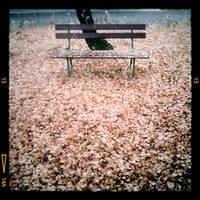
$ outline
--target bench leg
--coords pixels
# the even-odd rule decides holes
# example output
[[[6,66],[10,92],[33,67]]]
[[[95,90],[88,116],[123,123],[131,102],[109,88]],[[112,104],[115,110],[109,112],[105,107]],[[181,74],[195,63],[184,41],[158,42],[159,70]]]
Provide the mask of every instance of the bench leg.
[[[71,74],[71,68],[73,67],[72,64],[72,59],[68,58],[67,59],[67,64],[68,74],[69,78]]]
[[[132,71],[132,77],[134,77],[135,69],[135,58],[131,58],[130,63],[130,67]]]
[[[130,62],[130,69],[132,69],[131,66],[132,65],[132,61],[133,59],[131,57]]]
[[[132,73],[132,77],[134,77],[135,69],[135,58],[133,58],[133,62]]]
[[[70,60],[71,70],[73,68],[72,61],[71,57]]]

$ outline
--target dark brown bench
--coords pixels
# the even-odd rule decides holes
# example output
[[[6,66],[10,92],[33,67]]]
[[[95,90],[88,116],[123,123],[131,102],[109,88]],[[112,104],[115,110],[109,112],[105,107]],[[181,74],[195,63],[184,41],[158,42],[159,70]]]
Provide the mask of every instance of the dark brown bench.
[[[68,46],[67,50],[63,51],[57,50],[53,57],[56,58],[63,58],[67,59],[67,63],[68,75],[69,77],[72,67],[72,59],[82,58],[89,59],[130,59],[130,66],[132,73],[132,77],[134,77],[135,65],[135,59],[148,59],[149,57],[148,52],[144,51],[133,50],[133,39],[138,38],[146,38],[146,34],[143,32],[134,33],[133,30],[146,30],[146,24],[55,24],[55,30],[68,30],[68,33],[56,33],[56,39],[68,39]],[[89,38],[118,38],[122,39],[131,38],[131,49],[127,50],[91,50],[87,51],[79,50],[70,50],[70,39],[86,39]],[[130,30],[130,33],[125,32],[103,33],[84,32],[82,33],[71,33],[70,30]]]

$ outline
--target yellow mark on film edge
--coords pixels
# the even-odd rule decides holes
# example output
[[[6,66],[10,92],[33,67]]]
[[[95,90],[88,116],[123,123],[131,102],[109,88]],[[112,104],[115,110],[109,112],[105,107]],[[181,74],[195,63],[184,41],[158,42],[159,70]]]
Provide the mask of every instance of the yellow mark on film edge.
[[[1,83],[4,84],[6,83],[6,77],[4,78],[2,78]]]
[[[6,161],[7,154],[1,154],[2,162],[3,173],[5,173]]]
[[[198,84],[199,82],[199,78],[197,77],[195,78],[194,79],[194,84]]]
[[[2,188],[7,186],[6,183],[6,178],[2,178],[2,187],[1,185]]]

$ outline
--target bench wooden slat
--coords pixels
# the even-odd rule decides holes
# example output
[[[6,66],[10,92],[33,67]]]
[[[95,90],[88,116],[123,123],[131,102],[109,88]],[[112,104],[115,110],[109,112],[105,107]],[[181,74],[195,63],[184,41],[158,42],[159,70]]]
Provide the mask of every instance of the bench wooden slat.
[[[115,58],[124,59],[136,58],[143,59],[148,59],[149,57],[148,52],[144,51],[132,50],[98,50],[90,51],[92,50],[85,51],[69,50],[63,51],[57,50],[54,55],[53,57],[56,58],[85,58],[101,59],[99,58],[106,59],[106,58],[109,59]]]
[[[94,38],[122,38],[120,39],[125,38],[145,38],[146,36],[146,34],[144,33],[56,33],[56,39],[64,39],[68,38],[75,39]]]
[[[55,27],[56,30],[132,30],[145,30],[146,28],[146,24],[56,24]]]

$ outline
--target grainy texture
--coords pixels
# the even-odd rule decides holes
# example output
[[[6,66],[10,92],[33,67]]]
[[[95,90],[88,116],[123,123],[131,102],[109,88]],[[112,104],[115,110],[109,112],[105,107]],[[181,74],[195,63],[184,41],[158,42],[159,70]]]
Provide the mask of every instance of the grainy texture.
[[[151,59],[136,60],[135,78],[131,77],[129,65],[130,60],[96,60],[78,59],[73,61],[73,68],[71,72],[71,78],[67,77],[66,60],[52,58],[54,50],[64,50],[67,46],[67,41],[55,39],[55,27],[37,28],[11,31],[9,35],[9,99],[10,185],[10,190],[73,191],[81,191],[85,190],[98,191],[108,190],[113,191],[164,191],[168,190],[179,191],[191,190],[191,29],[190,24],[172,24],[168,27],[147,27],[147,39],[135,40],[133,49],[148,51]],[[115,49],[126,49],[131,46],[130,39],[124,40],[110,40]],[[89,50],[84,40],[71,40],[72,50]]]
[[[145,30],[146,28],[146,24],[56,24],[55,27],[56,30],[97,30],[95,29],[102,30],[129,30],[133,29],[136,30]]]
[[[148,59],[149,57],[148,52],[142,51],[137,51],[133,50],[129,49],[131,50],[97,50],[99,51],[91,50],[87,51],[77,50],[71,50],[73,51],[66,50],[62,51],[58,50],[57,49],[53,57],[56,58],[99,58],[109,58],[107,59],[115,58],[119,58],[128,59],[133,58]]]
[[[74,39],[78,39],[83,38],[81,39],[88,38],[118,38],[122,39],[127,38],[145,38],[146,36],[146,34],[144,33],[56,33],[56,39],[64,39],[69,38]]]

